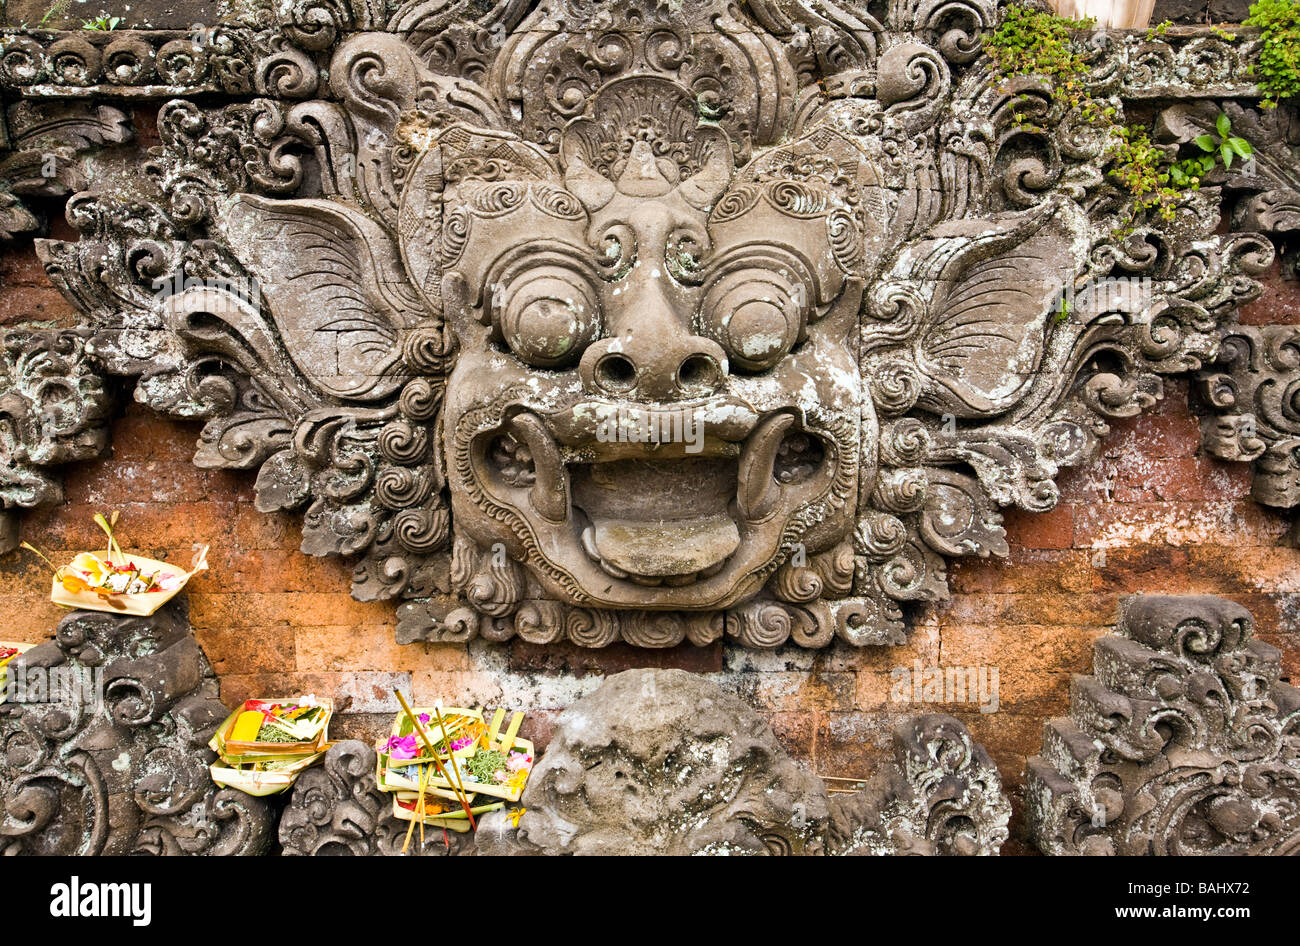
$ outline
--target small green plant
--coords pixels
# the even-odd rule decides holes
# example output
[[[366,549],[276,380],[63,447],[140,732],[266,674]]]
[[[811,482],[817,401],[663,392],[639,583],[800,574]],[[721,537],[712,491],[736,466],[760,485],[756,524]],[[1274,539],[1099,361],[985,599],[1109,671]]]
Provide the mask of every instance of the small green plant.
[[[1173,183],[1182,186],[1198,187],[1201,179],[1215,168],[1221,160],[1225,168],[1231,168],[1234,158],[1249,159],[1253,154],[1253,148],[1247,140],[1232,135],[1230,120],[1225,113],[1220,113],[1216,120],[1215,134],[1208,133],[1196,137],[1193,143],[1202,153],[1175,163],[1170,169],[1170,178]]]
[[[113,16],[113,17],[105,15],[96,18],[87,20],[83,22],[82,26],[83,30],[112,31],[122,22],[122,18]]]
[[[1265,107],[1275,107],[1280,101],[1300,94],[1300,4],[1293,0],[1258,0],[1250,6],[1250,15],[1244,25],[1260,27],[1262,40],[1258,63],[1254,67],[1255,77],[1265,95],[1260,104]]]
[[[1152,143],[1145,128],[1119,125],[1116,106],[1093,97],[1086,81],[1090,72],[1085,46],[1074,37],[1075,32],[1093,27],[1095,20],[1076,20],[1012,5],[1005,10],[1004,18],[985,41],[985,47],[1003,79],[1030,74],[1047,80],[1053,102],[1067,109],[1076,109],[1080,119],[1103,130],[1107,137],[1104,155],[1108,176],[1129,195],[1116,236],[1128,236],[1140,216],[1149,212],[1171,221],[1186,189],[1195,189],[1200,177],[1189,173],[1190,164],[1175,177],[1167,152]],[[1249,144],[1222,133],[1214,142],[1216,155],[1221,144],[1242,157],[1241,147]],[[1170,25],[1167,21],[1148,30],[1149,39],[1165,33]],[[1058,318],[1068,318],[1068,303],[1063,301]],[[1032,130],[1018,113],[1016,120],[1019,127]]]
[[[1074,20],[1049,13],[1016,6],[1006,8],[1005,15],[984,45],[1002,76],[1035,75],[1050,81],[1052,98],[1063,106],[1080,108],[1085,120],[1092,121],[1097,117],[1096,106],[1083,83],[1089,68],[1079,45],[1074,42],[1071,33],[1094,25],[1095,19]]]
[[[1109,152],[1113,162],[1108,173],[1133,197],[1132,218],[1124,222],[1130,227],[1141,212],[1152,211],[1165,220],[1173,220],[1182,191],[1170,186],[1170,172],[1160,170],[1165,154],[1151,142],[1145,129],[1134,126],[1127,127],[1117,126],[1111,130],[1113,139]]]
[[[1237,38],[1235,33],[1230,32],[1218,25],[1212,25],[1209,30],[1215,35],[1226,42],[1234,42]]]
[[[64,17],[72,0],[56,0],[45,12],[37,24],[38,28],[42,28],[52,21],[60,19]]]
[[[1148,28],[1146,35],[1147,40],[1153,40],[1158,36],[1164,36],[1173,23],[1167,19],[1159,24]]]

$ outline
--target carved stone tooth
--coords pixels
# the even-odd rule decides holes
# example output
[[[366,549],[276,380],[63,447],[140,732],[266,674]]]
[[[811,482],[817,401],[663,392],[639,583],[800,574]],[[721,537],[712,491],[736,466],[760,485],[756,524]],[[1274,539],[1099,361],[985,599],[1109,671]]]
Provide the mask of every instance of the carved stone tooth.
[[[581,536],[581,540],[584,550],[593,561],[599,562],[601,558],[595,544],[594,529],[590,524],[582,530]]]
[[[779,446],[794,419],[789,413],[780,413],[764,419],[745,442],[739,461],[737,501],[740,512],[747,521],[756,522],[766,519],[772,512],[780,495],[780,487],[773,478],[773,469]]]
[[[719,573],[727,562],[723,560],[712,565],[704,569],[699,572],[699,578],[704,579],[710,578]]]
[[[527,444],[532,456],[534,467],[535,481],[529,492],[530,503],[537,513],[549,521],[557,524],[567,521],[569,514],[569,492],[568,475],[561,458],[557,444],[547,431],[539,418],[529,413],[521,413],[512,418],[506,425],[507,431],[517,439]]]
[[[603,571],[613,577],[623,580],[629,578],[629,573],[608,562],[603,559],[599,559],[599,565]]]

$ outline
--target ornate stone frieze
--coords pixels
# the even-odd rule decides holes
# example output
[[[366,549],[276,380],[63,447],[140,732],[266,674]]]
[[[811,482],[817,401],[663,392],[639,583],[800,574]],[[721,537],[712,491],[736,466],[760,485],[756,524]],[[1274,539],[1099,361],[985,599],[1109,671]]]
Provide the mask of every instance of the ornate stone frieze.
[[[1095,646],[1093,675],[1072,678],[1069,716],[1046,723],[1042,754],[1029,760],[1026,793],[1029,821],[1034,842],[1047,854],[1141,855],[1288,854],[1300,850],[1300,690],[1279,681],[1280,651],[1254,638],[1252,615],[1239,605],[1216,597],[1136,596],[1123,599],[1117,635],[1100,638]]]
[[[108,441],[107,421],[110,403],[102,374],[87,356],[86,345],[89,330],[15,329],[0,332],[0,552],[10,551],[18,546],[17,510],[62,501],[62,487],[53,468],[64,463],[92,458],[102,452]]]
[[[148,619],[75,611],[60,622],[53,640],[29,650],[8,665],[9,697],[0,707],[0,792],[4,805],[0,821],[0,846],[5,854],[261,854],[268,849],[274,825],[272,810],[263,800],[213,785],[207,768],[215,757],[205,744],[228,712],[217,698],[217,682],[189,627],[184,599],[176,599]]]
[[[50,277],[84,312],[105,370],[136,379],[136,399],[173,415],[205,419],[196,464],[255,471],[259,509],[302,509],[304,552],[355,557],[354,595],[399,600],[399,640],[527,640],[663,647],[728,638],[750,647],[892,644],[904,639],[904,606],[945,597],[947,558],[1006,554],[1000,506],[1050,510],[1060,469],[1088,458],[1111,418],[1131,416],[1161,397],[1161,376],[1199,369],[1273,250],[1259,235],[1216,236],[1217,193],[1187,193],[1170,220],[1140,206],[1108,175],[1107,135],[1058,103],[1041,80],[997,77],[979,47],[997,12],[989,0],[930,7],[895,3],[877,19],[855,6],[780,0],[748,3],[554,0],[538,3],[418,5],[387,19],[343,5],[287,6],[275,34],[319,70],[286,65],[242,100],[222,105],[183,96],[161,106],[158,150],[140,184],[90,184],[67,204],[80,241],[37,244]],[[1098,100],[1122,115],[1129,84],[1147,88],[1239,48],[1201,35],[1152,41],[1096,36],[1089,81]]]
[[[895,729],[894,762],[872,778],[861,793],[829,799],[821,781],[791,761],[766,724],[746,704],[699,676],[676,670],[632,670],[610,677],[600,688],[563,711],[524,791],[522,816],[515,819],[508,812],[485,815],[474,836],[435,837],[420,853],[499,855],[575,854],[664,855],[706,854],[953,855],[996,854],[1006,837],[1010,808],[989,757],[955,718],[937,715],[904,718]],[[352,740],[331,748],[323,765],[300,776],[279,827],[286,854],[399,854],[408,824],[392,816],[392,797],[376,790],[374,751]]]
[[[1225,461],[1254,461],[1253,497],[1261,504],[1291,510],[1300,503],[1300,416],[1297,387],[1300,383],[1300,330],[1291,325],[1225,325],[1216,357],[1196,375],[1197,389],[1206,410],[1201,422],[1205,451]],[[1221,114],[1228,117],[1232,134],[1252,143],[1253,157],[1228,168],[1219,163],[1203,183],[1223,189],[1232,230],[1266,234],[1281,254],[1284,278],[1296,277],[1296,234],[1300,229],[1300,162],[1296,150],[1300,137],[1293,105],[1267,109],[1249,108],[1234,102],[1173,105],[1160,115],[1159,130],[1164,140],[1183,145],[1202,135],[1219,136],[1215,124]]]

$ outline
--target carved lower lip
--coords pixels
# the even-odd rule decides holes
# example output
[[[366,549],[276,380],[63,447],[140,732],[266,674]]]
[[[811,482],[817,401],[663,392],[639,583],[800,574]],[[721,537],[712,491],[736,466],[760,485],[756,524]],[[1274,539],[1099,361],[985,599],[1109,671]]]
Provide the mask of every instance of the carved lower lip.
[[[774,468],[784,437],[799,427],[792,412],[775,412],[759,419],[749,408],[739,412],[730,404],[698,423],[712,432],[697,452],[686,451],[681,443],[629,442],[597,437],[572,427],[564,432],[569,443],[563,450],[548,418],[527,411],[514,415],[504,425],[504,431],[528,447],[532,462],[531,479],[525,486],[532,511],[555,526],[568,525],[585,556],[611,578],[645,586],[681,587],[714,577],[725,569],[741,543],[741,534],[770,518],[781,504],[783,491],[798,486],[779,482]],[[605,508],[582,494],[595,469],[616,470],[620,464],[641,462],[671,470],[665,492],[681,491],[684,478],[702,485],[701,497],[708,495],[707,486],[735,481],[734,493],[709,495],[704,502],[685,501],[678,510]],[[661,483],[638,491],[638,483],[609,488],[609,496],[624,492],[659,498]],[[733,441],[718,435],[743,433],[743,439]],[[690,468],[693,463],[709,467],[697,474]]]

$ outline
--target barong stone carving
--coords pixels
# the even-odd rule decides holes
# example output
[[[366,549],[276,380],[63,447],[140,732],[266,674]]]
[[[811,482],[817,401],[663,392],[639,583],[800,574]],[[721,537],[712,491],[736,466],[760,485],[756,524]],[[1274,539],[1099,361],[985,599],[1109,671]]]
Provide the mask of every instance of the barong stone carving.
[[[1075,675],[1071,687],[1070,716],[1046,723],[1042,754],[1028,760],[1026,795],[1031,835],[1043,853],[1102,855],[1283,855],[1300,850],[1300,690],[1280,681],[1280,651],[1254,638],[1250,612],[1232,602],[1215,597],[1133,596],[1122,601],[1118,633],[1095,642],[1093,676]]]
[[[1172,221],[1143,210],[1107,175],[1106,135],[1055,101],[1044,81],[996,76],[980,47],[998,12],[991,0],[890,5],[880,19],[850,4],[546,0],[540,3],[409,4],[388,17],[372,6],[284,4],[274,30],[226,30],[177,94],[219,86],[239,99],[220,106],[181,96],[159,110],[159,147],[143,184],[91,183],[67,204],[80,241],[37,244],[50,277],[85,313],[103,370],[136,378],[135,397],[161,411],[206,421],[194,460],[201,466],[256,470],[259,509],[302,509],[304,552],[355,557],[354,596],[399,601],[398,640],[569,642],[663,647],[728,638],[751,647],[891,644],[905,637],[904,606],[945,597],[947,558],[1006,554],[1000,506],[1046,511],[1057,502],[1056,474],[1090,455],[1108,422],[1154,404],[1164,375],[1193,371],[1215,354],[1219,330],[1273,254],[1261,235],[1215,235],[1217,193],[1187,193]],[[1107,108],[1148,95],[1250,94],[1231,65],[1243,48],[1212,39],[1101,37],[1088,81]],[[47,52],[11,52],[10,83],[49,73]],[[184,61],[157,50],[139,94],[159,94],[154,77]]]
[[[217,698],[217,680],[193,636],[184,599],[178,597],[149,618],[74,611],[60,622],[53,640],[30,649],[7,665],[9,683],[6,702],[0,703],[0,798],[0,849],[6,854],[116,855],[263,854],[269,849],[274,827],[274,812],[264,800],[213,785],[207,766],[216,758],[206,743],[228,712]]]

